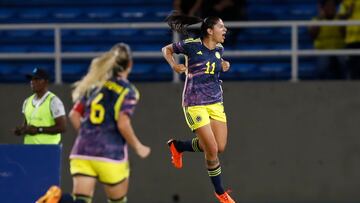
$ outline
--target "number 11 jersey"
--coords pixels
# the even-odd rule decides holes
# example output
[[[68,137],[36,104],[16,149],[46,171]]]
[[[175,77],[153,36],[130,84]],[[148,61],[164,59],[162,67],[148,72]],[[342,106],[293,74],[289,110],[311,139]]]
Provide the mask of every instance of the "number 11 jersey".
[[[222,63],[223,48],[221,44],[218,44],[215,48],[211,50],[206,47],[202,42],[200,38],[195,39],[189,38],[172,44],[173,49],[176,54],[182,54],[186,55],[187,59],[187,68],[186,77],[183,94],[182,106],[192,106],[212,104],[220,102],[223,102],[222,90],[221,85],[222,81],[219,79],[220,73],[222,70],[221,61]]]

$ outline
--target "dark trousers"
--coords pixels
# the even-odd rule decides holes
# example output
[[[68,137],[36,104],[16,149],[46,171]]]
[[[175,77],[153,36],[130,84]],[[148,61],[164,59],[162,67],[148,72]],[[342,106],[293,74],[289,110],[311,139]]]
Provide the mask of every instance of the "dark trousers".
[[[347,62],[347,66],[349,70],[350,74],[350,79],[354,79],[356,80],[360,79],[360,55],[350,55]],[[360,49],[360,42],[356,42],[356,43],[347,44],[346,48],[349,49]]]
[[[318,75],[319,79],[348,79],[348,73],[346,61],[346,57],[342,56],[319,56],[317,59]]]

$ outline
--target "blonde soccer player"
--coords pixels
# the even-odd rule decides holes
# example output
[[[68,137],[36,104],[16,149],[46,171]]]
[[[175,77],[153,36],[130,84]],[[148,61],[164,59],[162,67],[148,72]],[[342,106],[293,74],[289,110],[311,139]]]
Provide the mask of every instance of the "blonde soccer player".
[[[75,88],[72,94],[75,103],[69,115],[70,120],[75,129],[79,132],[72,149],[70,157],[70,171],[73,178],[73,189],[72,196],[67,195],[63,195],[59,198],[59,188],[52,187],[39,203],[91,203],[95,188],[96,183],[99,182],[103,184],[108,199],[108,203],[126,203],[129,181],[130,170],[128,158],[128,145],[142,158],[146,158],[150,153],[150,148],[140,142],[131,124],[131,117],[133,114],[137,103],[139,99],[139,92],[135,87],[128,79],[133,64],[130,47],[122,42],[113,46],[111,50],[96,58],[92,62],[88,73],[83,79],[75,84]]]

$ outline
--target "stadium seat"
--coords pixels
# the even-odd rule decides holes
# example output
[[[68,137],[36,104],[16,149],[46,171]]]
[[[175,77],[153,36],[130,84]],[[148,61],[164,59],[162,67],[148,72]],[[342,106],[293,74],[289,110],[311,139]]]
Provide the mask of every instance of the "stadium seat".
[[[98,46],[95,44],[83,45],[85,44],[65,44],[67,45],[63,45],[62,50],[64,52],[93,52],[98,51]]]
[[[153,64],[149,63],[143,64],[145,63],[134,63],[131,74],[129,75],[129,79],[133,81],[145,81],[152,80],[155,78],[153,72],[154,74]]]
[[[267,45],[269,45],[269,49],[272,50],[289,50],[291,49],[291,45],[288,41],[287,43],[272,43]]]
[[[140,43],[142,44],[137,44],[133,46],[133,50],[140,51],[159,51],[159,53],[164,45],[155,43],[151,44],[147,43],[148,44],[144,44]]]
[[[1,63],[0,66],[0,76],[4,76],[8,75],[13,74],[17,71],[16,70],[17,67],[12,64],[6,63]]]
[[[299,78],[302,79],[316,79],[318,75],[318,71],[315,62],[300,62],[299,65]]]
[[[146,29],[148,30],[143,30],[142,33],[143,34],[145,39],[150,41],[152,42],[156,42],[163,43],[165,41],[171,42],[171,31],[166,29]]]
[[[171,81],[173,77],[173,71],[170,66],[166,63],[155,63],[154,66],[155,71],[157,79],[157,80],[162,81]]]
[[[77,8],[58,8],[60,9],[56,9],[52,12],[52,16],[54,20],[54,21],[59,22],[67,22],[78,21],[75,19],[78,19],[82,14],[82,13],[81,9]]]
[[[150,11],[145,8],[137,7],[139,8],[131,8],[125,9],[121,11],[120,15],[123,19],[126,22],[132,22],[149,21],[145,18]]]
[[[10,61],[12,62],[1,62],[0,65],[0,83],[8,83],[25,82],[26,80],[25,76],[23,75],[18,74],[18,72],[17,72],[20,67],[20,64],[16,62]]]
[[[240,74],[241,75],[253,72],[256,68],[256,64],[252,63],[235,63],[234,65],[233,63],[231,69],[236,73]]]
[[[95,8],[87,8],[85,11],[87,19],[88,18],[87,20],[91,22],[102,22],[111,21],[115,19],[116,17],[116,13],[119,12],[115,9],[110,7],[97,7]]]
[[[173,72],[173,71],[169,65],[165,63],[161,63],[163,64],[154,64],[155,68],[155,70],[157,73],[164,74],[162,73],[168,74],[172,74]]]
[[[170,14],[173,9],[169,4],[166,6],[153,6],[149,8],[149,12],[150,10],[148,17],[149,17],[148,21],[156,22],[160,22],[164,21],[165,18]]]
[[[6,23],[10,22],[13,17],[13,15],[16,13],[12,10],[3,8],[0,8],[0,22],[5,23]]]
[[[36,30],[8,30],[6,33],[7,36],[13,38],[24,38],[28,39],[30,37],[36,37],[36,34],[39,32]]]
[[[234,62],[235,63],[231,63],[231,67],[230,70],[220,75],[221,79],[232,80],[243,80],[249,77],[247,76],[256,69],[256,64],[252,63],[248,63]]]
[[[87,37],[98,37],[103,35],[104,30],[102,29],[78,29],[80,30],[75,30],[74,33],[74,37],[80,37],[78,38]]]
[[[290,77],[290,64],[286,63],[268,63],[260,65],[259,70],[264,76],[269,77],[269,79],[289,79]]]
[[[249,20],[307,20],[311,18],[317,14],[317,6],[316,1],[306,0],[302,1],[298,0],[285,1],[277,0],[248,0],[247,3],[247,11]]]
[[[62,77],[64,82],[74,82],[80,80],[86,73],[86,72],[88,69],[87,63],[81,62],[64,62],[62,65]]]
[[[293,20],[308,20],[314,17],[315,16],[317,16],[317,9],[316,3],[312,3],[310,4],[293,4],[290,9],[290,19]]]
[[[108,32],[110,36],[119,37],[133,37],[137,35],[141,31],[137,29],[112,29],[108,31]]]
[[[54,53],[55,49],[54,50],[54,45],[52,44],[39,44],[37,45],[33,45],[29,47],[28,51],[31,52],[39,52]]]
[[[49,22],[49,16],[48,9],[32,8],[26,8],[28,9],[23,9],[18,12],[18,17],[20,22],[24,22],[39,23],[39,21],[42,22]]]
[[[50,40],[53,41],[54,37],[54,30],[39,30],[38,34],[36,34],[42,38],[52,39]],[[64,31],[63,29],[62,32]]]
[[[28,52],[29,50],[29,46],[25,45],[1,45],[0,48],[0,52],[4,53],[8,52],[9,53],[21,53]]]
[[[247,51],[260,50],[264,50],[268,49],[268,46],[263,44],[237,44],[236,48],[243,51]]]
[[[132,70],[132,74],[136,74],[134,75],[140,74],[144,74],[148,73],[152,71],[152,64],[147,64],[137,63],[139,64],[134,64],[134,66]]]

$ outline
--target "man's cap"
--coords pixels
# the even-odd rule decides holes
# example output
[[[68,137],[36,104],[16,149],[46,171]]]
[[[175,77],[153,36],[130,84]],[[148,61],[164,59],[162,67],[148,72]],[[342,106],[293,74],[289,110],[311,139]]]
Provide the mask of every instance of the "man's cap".
[[[29,79],[40,79],[49,80],[49,76],[47,72],[43,69],[39,68],[35,68],[32,72],[31,74],[27,74],[26,77]]]

